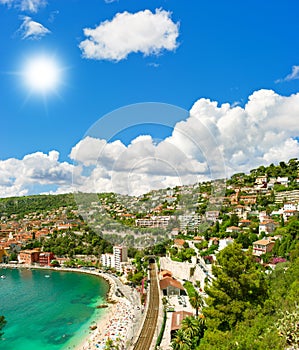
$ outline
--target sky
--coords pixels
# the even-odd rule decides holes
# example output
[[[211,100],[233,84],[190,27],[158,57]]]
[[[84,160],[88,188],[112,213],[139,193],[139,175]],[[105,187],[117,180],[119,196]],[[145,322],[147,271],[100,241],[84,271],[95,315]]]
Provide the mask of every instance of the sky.
[[[0,115],[1,119],[0,140],[0,197],[18,196],[42,193],[91,192],[113,192],[136,195],[156,189],[226,177],[238,172],[247,172],[253,168],[298,157],[299,115],[299,2],[295,0],[249,1],[145,0],[0,0]]]

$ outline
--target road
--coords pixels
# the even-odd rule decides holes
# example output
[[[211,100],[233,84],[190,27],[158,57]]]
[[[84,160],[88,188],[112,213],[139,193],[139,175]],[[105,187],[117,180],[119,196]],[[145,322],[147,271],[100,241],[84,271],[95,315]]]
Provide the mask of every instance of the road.
[[[142,329],[133,349],[136,350],[149,350],[155,333],[159,311],[159,292],[156,271],[156,266],[153,262],[150,266],[150,289],[149,302],[145,319]]]

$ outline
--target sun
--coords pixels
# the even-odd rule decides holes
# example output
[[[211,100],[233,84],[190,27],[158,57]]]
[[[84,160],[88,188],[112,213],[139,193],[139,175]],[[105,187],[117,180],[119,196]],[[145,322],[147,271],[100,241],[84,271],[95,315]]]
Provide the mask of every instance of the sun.
[[[29,89],[34,92],[40,93],[44,93],[53,91],[57,88],[60,83],[61,77],[61,70],[57,61],[53,57],[41,56],[36,56],[28,59],[24,66],[23,71],[24,82]]]

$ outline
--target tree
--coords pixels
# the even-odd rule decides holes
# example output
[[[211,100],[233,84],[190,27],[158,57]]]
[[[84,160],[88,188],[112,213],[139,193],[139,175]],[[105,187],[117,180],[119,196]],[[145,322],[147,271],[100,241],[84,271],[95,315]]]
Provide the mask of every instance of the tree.
[[[171,341],[171,346],[173,350],[190,350],[192,345],[192,342],[190,338],[183,330],[179,329],[176,333],[176,334],[172,342]]]
[[[205,326],[205,319],[202,314],[200,318],[196,318],[193,316],[189,316],[183,319],[182,324],[180,329],[186,334],[188,338],[190,338],[192,343],[192,347],[190,348],[194,349],[199,345],[200,341],[204,334]]]
[[[206,287],[206,292],[209,296],[206,300],[207,306],[203,310],[203,314],[205,315],[208,329],[214,330],[227,331],[232,329],[238,322],[243,320],[245,311],[249,308],[256,307],[263,304],[264,299],[267,295],[267,285],[265,280],[265,276],[257,266],[251,253],[249,252],[243,252],[240,244],[231,244],[217,255],[217,264],[213,266],[212,270],[215,277],[211,286]]]
[[[232,214],[230,217],[229,225],[232,226],[238,226],[239,220],[238,216],[236,214]]]
[[[189,297],[189,301],[191,305],[196,311],[196,318],[198,318],[199,309],[201,309],[203,305],[203,299],[201,295],[196,291],[194,291],[194,293],[190,296]]]
[[[4,332],[1,332],[5,325],[6,325],[7,321],[6,321],[4,316],[0,316],[0,338],[2,337],[3,333]]]

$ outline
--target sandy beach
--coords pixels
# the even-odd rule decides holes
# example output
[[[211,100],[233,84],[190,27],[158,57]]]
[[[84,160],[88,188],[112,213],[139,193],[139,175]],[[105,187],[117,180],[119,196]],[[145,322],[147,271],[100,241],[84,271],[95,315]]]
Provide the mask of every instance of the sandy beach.
[[[106,342],[110,339],[117,342],[121,349],[128,349],[137,327],[141,317],[139,297],[135,295],[129,287],[122,285],[120,281],[105,273],[100,273],[94,270],[82,270],[71,268],[48,268],[35,266],[15,265],[11,268],[25,268],[50,269],[58,271],[65,271],[90,274],[98,276],[106,280],[109,285],[109,289],[107,297],[107,308],[102,309],[104,312],[99,316],[100,318],[95,318],[90,325],[95,329],[89,329],[85,336],[83,336],[77,344],[70,347],[65,347],[77,350],[90,350],[105,349]],[[117,290],[122,289],[124,290],[125,286],[127,289],[127,297],[121,297],[116,295]]]
[[[97,323],[97,328],[93,331],[92,331],[87,340],[85,340],[83,344],[79,345],[75,350],[82,350],[105,349],[105,345],[108,339],[115,341],[117,340],[122,349],[127,349],[127,344],[130,340],[133,335],[132,331],[133,327],[132,323],[134,322],[135,317],[132,311],[132,305],[125,299],[123,298],[115,304],[110,305],[105,316],[100,319]]]

